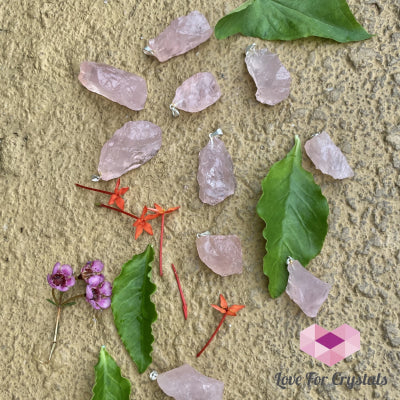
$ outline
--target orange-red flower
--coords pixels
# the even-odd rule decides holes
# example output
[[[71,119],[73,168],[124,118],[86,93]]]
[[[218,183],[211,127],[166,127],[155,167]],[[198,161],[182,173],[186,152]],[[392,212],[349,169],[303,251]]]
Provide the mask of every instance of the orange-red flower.
[[[229,307],[228,306],[227,302],[222,294],[220,294],[220,306],[214,305],[212,304],[211,306],[220,312],[231,316],[236,316],[238,311],[244,308],[246,306],[242,305],[233,305]]]
[[[129,189],[129,187],[127,187],[119,189],[120,182],[120,178],[119,178],[116,183],[115,190],[114,188],[114,193],[112,194],[108,204],[111,205],[115,202],[118,207],[122,210],[124,210],[124,200],[121,196],[125,194]]]
[[[224,314],[219,324],[214,332],[206,344],[202,349],[197,355],[198,358],[204,351],[208,346],[219,330],[223,323],[225,319],[228,315],[232,316],[236,316],[238,311],[245,307],[244,305],[233,305],[229,307],[228,306],[227,302],[222,294],[220,294],[220,306],[214,305],[210,305],[214,308],[223,314]]]
[[[162,255],[163,241],[164,227],[165,219],[165,215],[177,210],[181,207],[176,207],[170,208],[166,210],[162,208],[162,207],[155,203],[154,204],[154,208],[148,208],[148,210],[153,212],[156,214],[150,214],[153,215],[155,219],[156,217],[161,216],[161,230],[160,237],[159,258],[159,266],[160,276],[164,275],[163,274],[162,265]]]
[[[141,235],[143,231],[145,231],[151,235],[153,235],[153,231],[151,225],[146,221],[151,220],[157,218],[157,214],[152,214],[146,215],[146,214],[148,210],[147,206],[144,206],[141,216],[137,219],[133,225],[136,228],[135,233],[135,240]]]
[[[162,208],[162,207],[155,203],[154,204],[154,208],[148,208],[148,210],[154,212],[159,216],[166,214],[171,213],[174,211],[178,210],[180,208],[179,206],[177,207],[170,208],[166,210]]]

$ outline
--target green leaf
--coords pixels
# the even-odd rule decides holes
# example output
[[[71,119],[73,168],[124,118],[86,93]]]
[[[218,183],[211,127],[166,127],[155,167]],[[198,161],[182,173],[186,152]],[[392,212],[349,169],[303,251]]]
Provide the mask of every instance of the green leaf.
[[[95,371],[96,375],[95,384],[93,388],[93,395],[92,400],[129,400],[129,398],[131,387],[129,380],[121,376],[121,370],[114,360],[105,349],[105,346],[102,346],[99,356],[99,360],[95,367]]]
[[[327,220],[329,209],[326,198],[322,195],[320,187],[315,183],[312,174],[304,170],[301,165],[302,157],[300,140],[296,134],[295,145],[284,159],[274,164],[262,182],[263,193],[257,205],[257,214],[267,223],[262,235],[267,240],[266,247],[267,253],[264,257],[263,262],[264,274],[268,276],[269,282],[268,288],[271,296],[275,298],[282,294],[287,285],[288,275],[286,264],[287,257],[290,256],[298,261],[304,266],[321,251],[328,228]]]
[[[246,36],[258,37],[262,39],[273,40],[291,40],[311,36],[329,38],[339,42],[347,42],[363,40],[372,37],[355,19],[348,6],[346,0],[249,0],[217,22],[215,29],[215,36],[219,39],[223,39],[235,34],[240,33]]]
[[[48,298],[46,300],[55,306],[57,306],[57,304],[52,300]]]
[[[77,303],[75,302],[70,302],[62,304],[62,307],[66,307],[75,305]]]
[[[154,258],[154,250],[149,244],[144,252],[135,256],[129,261],[122,266],[122,270],[120,274],[114,281],[113,285],[112,310],[116,327],[119,334],[126,348],[132,359],[136,364],[140,373],[144,372],[152,361],[150,354],[152,351],[152,344],[154,340],[151,325],[157,318],[156,308],[149,297],[155,292],[156,287],[151,281],[151,263]]]

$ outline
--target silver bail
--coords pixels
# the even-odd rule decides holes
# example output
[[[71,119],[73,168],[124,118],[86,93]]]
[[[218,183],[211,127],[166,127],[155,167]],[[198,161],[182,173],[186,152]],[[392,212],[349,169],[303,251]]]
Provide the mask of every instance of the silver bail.
[[[158,376],[158,372],[155,370],[153,370],[149,375],[150,379],[153,381],[155,381],[156,380]]]
[[[174,104],[170,104],[170,106],[169,107],[172,112],[173,117],[178,117],[180,114],[178,110]]]
[[[246,56],[255,52],[256,48],[256,43],[252,43],[252,44],[246,47],[245,52]]]
[[[294,260],[292,257],[288,256],[286,263],[287,265],[292,264],[293,264]]]
[[[197,239],[198,238],[211,235],[212,234],[208,231],[206,231],[202,233],[197,233],[196,237],[197,235]]]
[[[91,177],[91,181],[94,182],[98,182],[102,179],[101,178],[100,176],[95,174],[96,175],[92,175]]]
[[[219,128],[214,132],[210,133],[209,136],[211,142],[211,146],[213,146],[213,138],[218,136],[222,136],[223,134],[222,130]]]
[[[150,56],[154,56],[154,52],[149,46],[145,46],[143,49],[143,53]]]

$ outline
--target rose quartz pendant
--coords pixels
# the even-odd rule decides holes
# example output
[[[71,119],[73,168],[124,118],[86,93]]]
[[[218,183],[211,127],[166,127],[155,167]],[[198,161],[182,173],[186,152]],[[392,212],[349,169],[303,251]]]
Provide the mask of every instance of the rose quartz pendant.
[[[78,78],[82,85],[92,92],[99,94],[112,101],[116,102],[133,110],[143,110],[147,97],[147,87],[146,82],[143,78],[131,73],[121,70],[109,65],[92,62],[82,62],[80,66],[80,73]]]
[[[290,92],[291,79],[290,74],[279,60],[278,55],[269,52],[266,48],[258,50],[255,49],[255,43],[247,49],[245,60],[249,74],[251,75],[254,80],[257,87],[256,98],[258,101],[264,104],[273,105],[277,104],[287,98]]]
[[[222,131],[219,129],[210,135],[210,140],[206,146],[199,152],[199,164],[197,178],[199,185],[199,197],[202,202],[211,205],[215,205],[221,202],[226,198],[234,194],[236,186],[236,181],[234,176],[232,159],[224,144],[217,136],[222,135]]]
[[[307,141],[304,146],[307,154],[314,164],[316,168],[320,170],[325,174],[331,175],[334,179],[343,179],[353,177],[354,173],[340,149],[334,144],[326,131],[319,134],[315,134],[313,138]]]
[[[112,138],[105,143],[101,151],[98,169],[100,175],[100,179],[107,181],[118,177],[131,170],[139,167],[156,155],[161,146],[161,129],[156,125],[147,121],[128,122],[115,132]]]
[[[223,400],[224,382],[205,376],[187,364],[183,364],[182,366],[163,373],[157,376],[157,382],[159,386],[164,392],[168,396],[172,397],[176,400]]]
[[[243,267],[242,252],[240,238],[235,235],[210,235],[207,231],[203,234],[198,234],[196,241],[197,251],[202,262],[208,266],[212,271],[222,276],[228,276],[234,274],[241,274],[243,271]]]
[[[144,49],[145,54],[155,56],[161,63],[171,58],[185,53],[196,47],[209,39],[213,32],[205,16],[198,11],[194,11],[186,16],[183,16],[171,22],[171,24],[157,37],[149,40],[149,44]]]
[[[182,85],[177,88],[175,96],[170,107],[174,117],[180,116],[178,109],[192,113],[201,111],[213,104],[221,97],[221,94],[219,86],[214,76],[208,72],[201,72],[192,76],[183,82]]]
[[[316,317],[321,306],[327,298],[331,287],[331,285],[320,280],[302,266],[300,262],[289,257],[287,262],[289,275],[286,291],[288,295],[302,310],[308,317]]]

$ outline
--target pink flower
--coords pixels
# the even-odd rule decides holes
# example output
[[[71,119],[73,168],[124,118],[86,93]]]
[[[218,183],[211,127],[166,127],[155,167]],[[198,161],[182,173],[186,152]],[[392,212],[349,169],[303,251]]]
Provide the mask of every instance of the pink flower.
[[[93,260],[95,261],[90,261],[86,263],[84,267],[82,267],[80,276],[83,280],[87,282],[90,277],[95,275],[99,275],[102,270],[103,270],[104,266],[104,264],[99,260]]]
[[[91,276],[87,281],[86,294],[86,299],[92,306],[94,308],[98,310],[103,309],[110,307],[111,303],[112,287],[111,283],[105,280],[104,276],[100,274]]]
[[[75,285],[75,279],[73,275],[73,271],[70,265],[61,265],[58,261],[54,266],[52,273],[47,275],[47,280],[50,286],[54,289],[56,289],[62,292],[67,291],[71,287]]]

